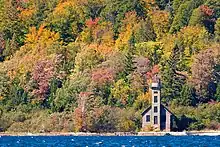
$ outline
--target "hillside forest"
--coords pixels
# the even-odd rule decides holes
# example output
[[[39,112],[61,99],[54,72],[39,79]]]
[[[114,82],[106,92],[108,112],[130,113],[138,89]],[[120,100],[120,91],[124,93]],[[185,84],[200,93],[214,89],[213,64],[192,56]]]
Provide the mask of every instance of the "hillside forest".
[[[0,0],[0,131],[15,132],[109,132],[121,131],[130,132],[141,131],[141,112],[151,104],[151,92],[149,87],[155,75],[159,75],[162,85],[162,103],[172,111],[177,118],[176,125],[176,131],[189,130],[220,130],[220,0],[214,0]],[[151,130],[150,127],[143,131]]]

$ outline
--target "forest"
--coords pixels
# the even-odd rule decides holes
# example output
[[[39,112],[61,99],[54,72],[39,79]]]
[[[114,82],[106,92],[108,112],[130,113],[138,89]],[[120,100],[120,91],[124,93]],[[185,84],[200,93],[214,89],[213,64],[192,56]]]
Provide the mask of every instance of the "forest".
[[[155,75],[159,75],[162,83],[162,103],[172,111],[177,118],[178,131],[189,130],[220,130],[220,0],[215,0],[0,0],[0,132],[117,132],[126,132],[149,131],[141,129],[141,114],[151,103],[151,92],[149,87]]]

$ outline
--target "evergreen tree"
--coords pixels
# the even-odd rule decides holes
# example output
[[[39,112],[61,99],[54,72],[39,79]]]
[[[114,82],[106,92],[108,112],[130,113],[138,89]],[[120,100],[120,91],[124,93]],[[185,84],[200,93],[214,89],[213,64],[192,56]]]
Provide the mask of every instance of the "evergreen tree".
[[[162,10],[166,8],[166,6],[170,4],[171,0],[155,0],[160,9],[162,9]]]
[[[180,93],[180,96],[178,100],[180,105],[189,106],[194,106],[196,104],[195,95],[193,88],[189,85],[188,84],[184,84]]]
[[[197,8],[197,7],[203,3],[202,1],[198,1],[190,0],[191,1],[187,1],[183,3],[182,3],[178,9],[177,14],[175,16],[171,26],[170,31],[171,33],[175,33],[185,26],[187,26],[189,22],[190,18],[191,14],[192,16],[193,9]]]
[[[180,96],[180,92],[182,88],[182,86],[185,82],[185,77],[177,74],[178,68],[178,66],[177,66],[180,59],[179,57],[179,53],[178,53],[180,49],[179,49],[177,45],[174,46],[176,47],[174,47],[171,55],[169,59],[161,64],[162,70],[161,68],[162,82],[162,91],[163,101],[166,103],[168,103],[174,99],[178,98]]]
[[[127,76],[131,74],[131,72],[133,72],[135,68],[134,67],[134,60],[135,44],[135,40],[134,33],[132,33],[132,35],[129,41],[129,46],[128,51],[125,56],[126,57],[125,60],[125,75]]]
[[[215,97],[218,102],[220,102],[220,83],[218,83],[217,86]]]
[[[23,25],[20,19],[19,18],[18,4],[19,2],[15,0],[4,0],[0,1],[0,33],[1,31],[4,35],[5,40],[12,39],[13,35],[16,34],[16,39],[15,39],[19,45],[19,46],[23,45],[25,36],[24,34],[28,31],[27,30]]]
[[[220,18],[218,18],[215,25],[215,38],[217,42],[220,42]]]
[[[146,9],[145,5],[138,0],[106,0],[106,3],[104,8],[100,15],[106,20],[111,22],[113,25],[114,26],[115,38],[117,38],[119,33],[119,29],[122,23],[122,21],[126,13],[130,11],[136,11],[137,15],[141,17],[145,17],[146,15]]]
[[[5,58],[9,57],[9,59],[11,55],[13,55],[18,48],[18,45],[16,41],[16,34],[13,34],[13,36],[11,40],[9,42],[9,39],[6,43],[6,46],[4,52],[3,50],[3,54],[4,58]]]

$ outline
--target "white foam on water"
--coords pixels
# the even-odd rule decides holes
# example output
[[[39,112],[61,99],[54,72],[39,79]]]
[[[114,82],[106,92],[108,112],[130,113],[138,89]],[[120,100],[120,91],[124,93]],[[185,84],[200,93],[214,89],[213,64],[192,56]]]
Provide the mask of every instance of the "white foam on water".
[[[71,139],[71,141],[74,141],[74,139]]]
[[[98,143],[94,143],[97,144],[102,144],[104,142],[96,142]]]

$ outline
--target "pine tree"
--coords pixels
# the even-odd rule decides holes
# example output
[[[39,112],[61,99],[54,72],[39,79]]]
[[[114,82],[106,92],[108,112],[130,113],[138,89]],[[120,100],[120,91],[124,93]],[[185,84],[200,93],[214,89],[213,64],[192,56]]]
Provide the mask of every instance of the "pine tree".
[[[8,58],[9,56],[9,59],[11,55],[13,55],[18,48],[18,45],[16,41],[16,34],[13,34],[13,36],[11,40],[9,42],[9,39],[6,43],[6,47],[4,51],[3,50],[3,54],[4,58]]]
[[[175,16],[172,24],[170,30],[171,33],[175,33],[179,31],[182,28],[188,25],[190,18],[191,14],[192,16],[193,9],[197,8],[197,7],[203,3],[202,1],[198,1],[190,0],[191,1],[187,1],[183,3],[182,3],[178,9],[177,14]]]
[[[218,83],[217,86],[215,97],[218,102],[220,102],[220,83]]]
[[[177,74],[178,68],[178,66],[177,65],[180,59],[179,57],[179,53],[178,53],[180,49],[179,49],[178,45],[174,45],[176,46],[174,47],[172,53],[170,57],[167,61],[163,62],[161,66],[162,67],[161,72],[162,70],[161,76],[162,74],[162,87],[163,85],[162,92],[163,100],[166,104],[174,99],[178,98],[180,96],[180,92],[185,81],[185,77]]]
[[[217,42],[220,42],[220,18],[218,18],[215,25],[215,38]]]
[[[185,106],[189,106],[193,105],[194,106],[196,102],[195,99],[195,94],[193,89],[190,85],[184,84],[180,93],[180,97],[178,101],[180,102],[178,103]]]
[[[134,65],[134,56],[135,44],[135,40],[134,33],[132,33],[132,35],[129,41],[129,46],[128,51],[125,56],[126,57],[125,62],[125,70],[126,76],[131,74],[132,71],[133,73],[134,69],[135,69],[133,63]]]

